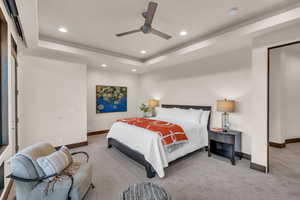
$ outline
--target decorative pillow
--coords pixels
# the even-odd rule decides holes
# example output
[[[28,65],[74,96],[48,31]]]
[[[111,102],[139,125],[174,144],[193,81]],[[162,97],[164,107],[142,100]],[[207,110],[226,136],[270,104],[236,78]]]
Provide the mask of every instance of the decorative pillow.
[[[47,176],[57,173],[55,174],[59,174],[72,163],[72,158],[70,158],[71,153],[70,152],[67,148],[68,147],[63,146],[57,151],[47,156],[38,158],[37,161],[39,165],[43,170],[46,176]]]

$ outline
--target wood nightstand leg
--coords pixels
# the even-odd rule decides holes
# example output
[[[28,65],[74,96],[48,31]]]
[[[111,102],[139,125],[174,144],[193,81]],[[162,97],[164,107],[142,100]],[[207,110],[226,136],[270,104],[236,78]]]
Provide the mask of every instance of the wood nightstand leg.
[[[232,165],[235,165],[235,149],[233,144],[232,147],[232,154],[231,161]]]
[[[232,165],[235,165],[235,159],[234,156],[231,160]]]
[[[209,157],[211,157],[211,142],[209,140],[208,145],[208,146],[204,148],[207,148],[208,156]]]

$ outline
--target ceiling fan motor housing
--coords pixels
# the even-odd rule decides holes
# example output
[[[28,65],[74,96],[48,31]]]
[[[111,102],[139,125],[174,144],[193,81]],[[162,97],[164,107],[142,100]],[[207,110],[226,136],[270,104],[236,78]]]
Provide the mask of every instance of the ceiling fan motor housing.
[[[142,32],[145,33],[150,33],[151,31],[151,27],[152,29],[151,25],[144,24],[141,28]]]
[[[145,18],[146,20],[147,16],[147,12],[143,12],[142,14],[143,18]]]

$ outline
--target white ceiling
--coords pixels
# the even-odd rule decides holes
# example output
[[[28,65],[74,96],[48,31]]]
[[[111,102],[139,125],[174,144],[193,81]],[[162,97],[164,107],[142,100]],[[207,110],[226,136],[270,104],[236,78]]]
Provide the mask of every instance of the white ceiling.
[[[63,0],[43,0],[38,2],[38,14],[39,32],[40,38],[52,41],[62,41],[70,43],[73,45],[105,51],[120,57],[125,57],[135,60],[144,60],[163,54],[179,47],[187,43],[237,25],[248,20],[260,17],[272,12],[288,7],[300,1],[298,0],[214,0],[156,0],[158,7],[153,23],[153,27],[174,36],[171,40],[164,40],[154,35],[138,33],[118,38],[114,34],[138,28],[144,23],[141,14],[146,8],[149,1],[145,0]],[[233,7],[238,7],[240,12],[235,16],[228,15],[228,10]],[[69,31],[68,33],[62,33],[57,30],[60,26],[66,27]],[[184,37],[179,36],[179,32],[184,29],[188,31],[188,35]],[[140,54],[140,50],[145,50],[149,53],[145,55]]]
[[[136,28],[144,22],[140,14],[147,6],[147,0],[113,0],[109,1],[85,0],[16,0],[26,41],[19,49],[20,54],[33,55],[62,60],[84,63],[89,66],[100,67],[105,62],[108,66],[105,70],[119,71],[132,73],[131,69],[137,69],[137,73],[143,73],[168,66],[173,66],[247,46],[251,47],[255,38],[259,36],[289,27],[299,27],[300,33],[300,0],[257,0],[253,1],[247,0],[190,0],[186,1],[180,0],[167,0],[159,1],[159,5],[154,23],[154,27],[174,36],[171,40],[166,41],[155,36],[137,34],[122,38],[113,36],[117,33],[128,30],[136,24]],[[227,14],[228,9],[237,5],[240,10],[237,16],[231,16]],[[186,38],[178,37],[178,31],[185,29],[190,33]],[[65,34],[58,32],[58,26],[65,26],[70,31]],[[150,52],[143,58],[139,52],[142,48]],[[167,6],[173,3],[172,7]]]

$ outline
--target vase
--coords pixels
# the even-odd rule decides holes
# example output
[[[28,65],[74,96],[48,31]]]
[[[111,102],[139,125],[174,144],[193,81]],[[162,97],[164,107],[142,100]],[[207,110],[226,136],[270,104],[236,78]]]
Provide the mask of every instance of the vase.
[[[152,113],[150,112],[144,112],[143,115],[144,118],[147,118],[152,117]]]

